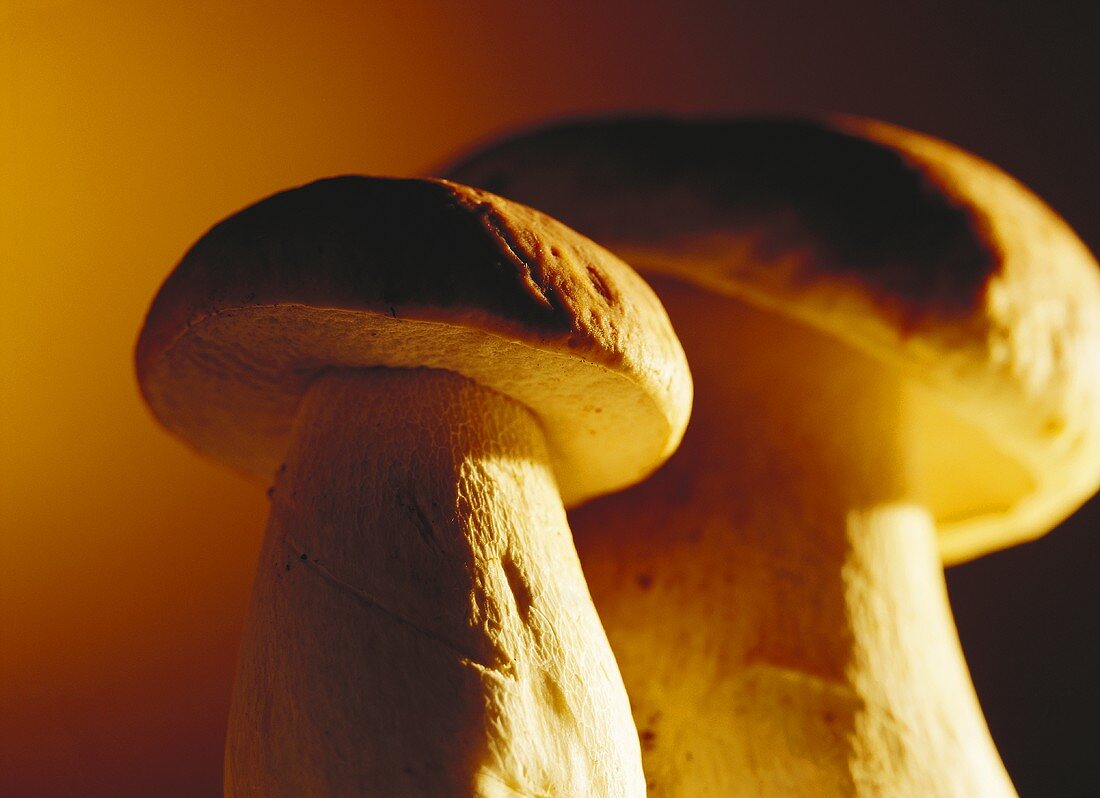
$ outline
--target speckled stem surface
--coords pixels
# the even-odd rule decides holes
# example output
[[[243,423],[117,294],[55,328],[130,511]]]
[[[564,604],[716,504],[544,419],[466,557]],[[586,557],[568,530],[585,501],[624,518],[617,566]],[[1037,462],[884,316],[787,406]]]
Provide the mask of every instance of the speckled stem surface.
[[[643,485],[583,507],[571,517],[585,572],[631,697],[651,796],[798,796],[1001,797],[1015,794],[988,733],[971,684],[948,605],[933,521],[921,505],[912,452],[924,409],[897,374],[806,327],[669,280],[654,280],[689,355],[697,388],[694,416],[682,446],[665,467]]]
[[[359,372],[329,372],[312,386],[302,403],[286,462],[276,480],[233,696],[226,756],[226,796],[634,796],[644,794],[638,743],[623,685],[585,584],[540,431],[531,413],[515,402],[448,371],[377,369]]]

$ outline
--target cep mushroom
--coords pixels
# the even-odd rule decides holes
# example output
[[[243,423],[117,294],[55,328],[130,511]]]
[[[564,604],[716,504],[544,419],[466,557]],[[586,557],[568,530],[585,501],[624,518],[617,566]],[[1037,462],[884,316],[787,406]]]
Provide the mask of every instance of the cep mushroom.
[[[226,795],[636,796],[644,792],[639,745],[622,682],[585,585],[563,508],[646,477],[675,447],[686,424],[692,388],[682,353],[663,309],[645,284],[615,257],[546,216],[477,190],[445,182],[348,177],[325,180],[272,196],[218,224],[195,244],[163,285],[148,315],[135,355],[142,392],[159,421],[200,451],[267,481],[277,474],[235,682],[226,754]]]
[[[570,123],[505,140],[446,171],[447,175],[544,209],[628,260],[656,287],[688,354],[697,390],[692,422],[679,452],[647,483],[580,509],[571,518],[589,585],[622,671],[642,738],[644,764],[652,795],[797,795],[1000,796],[1014,793],[978,706],[948,605],[941,566],[1039,536],[1095,492],[1100,474],[1100,283],[1096,261],[1065,223],[1029,191],[993,166],[942,141],[874,121],[843,117],[826,121],[629,119]]]

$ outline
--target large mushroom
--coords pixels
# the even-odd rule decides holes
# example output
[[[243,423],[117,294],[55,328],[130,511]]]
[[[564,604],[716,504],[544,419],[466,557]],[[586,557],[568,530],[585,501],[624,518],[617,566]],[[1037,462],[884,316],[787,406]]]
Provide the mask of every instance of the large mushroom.
[[[550,212],[631,262],[656,288],[688,353],[698,391],[693,418],[681,449],[653,479],[620,495],[595,502],[572,516],[585,573],[624,677],[642,736],[644,765],[653,795],[796,795],[999,796],[1013,793],[978,706],[948,606],[941,567],[1047,532],[1096,490],[1100,472],[1100,282],[1096,263],[1074,233],[1040,200],[997,168],[942,141],[867,119],[680,121],[652,118],[569,123],[516,136],[473,155],[446,173]]]
[[[649,474],[674,449],[685,427],[692,391],[682,352],[660,304],[642,281],[615,257],[546,216],[491,195],[447,182],[346,177],[321,181],[271,197],[214,226],[186,255],[159,291],[138,342],[136,357],[141,388],[157,419],[200,451],[275,484],[235,685],[226,755],[227,796],[376,795],[485,795],[635,796],[644,792],[638,739],[623,686],[583,579],[562,506],[627,486]]]

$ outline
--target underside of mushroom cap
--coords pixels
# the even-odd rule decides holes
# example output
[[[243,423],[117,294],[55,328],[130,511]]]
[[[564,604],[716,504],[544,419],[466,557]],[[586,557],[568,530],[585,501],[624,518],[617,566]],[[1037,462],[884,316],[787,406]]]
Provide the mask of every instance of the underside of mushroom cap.
[[[691,384],[684,357],[663,308],[644,282],[617,258],[549,217],[487,193],[448,182],[348,176],[323,180],[272,196],[220,222],[192,247],[159,291],[137,343],[136,360],[140,387],[158,420],[203,452],[268,481],[281,462],[298,402],[313,378],[324,369],[435,368],[458,372],[527,406],[544,428],[564,501],[572,503],[632,484],[658,466],[680,441],[690,408]]]
[[[996,475],[1013,473],[1012,488],[971,479],[976,489],[967,499],[933,500],[945,561],[954,562],[1041,535],[1095,492],[1100,476],[1100,275],[1092,255],[1063,221],[1027,189],[995,167],[946,143],[883,123],[839,116],[830,120],[630,118],[576,121],[518,135],[472,155],[443,172],[458,180],[489,189],[552,213],[629,261],[644,274],[665,274],[787,314],[897,365],[948,413],[1006,459]],[[929,468],[979,468],[959,446]]]

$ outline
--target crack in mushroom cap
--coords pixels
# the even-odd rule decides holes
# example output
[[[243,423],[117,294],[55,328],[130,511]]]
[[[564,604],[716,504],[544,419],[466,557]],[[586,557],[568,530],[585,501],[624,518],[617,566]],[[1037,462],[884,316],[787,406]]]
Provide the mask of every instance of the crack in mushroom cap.
[[[347,176],[322,180],[269,197],[217,224],[189,250],[158,292],[135,348],[137,371],[142,392],[158,420],[202,452],[268,481],[282,460],[298,401],[314,377],[327,368],[430,368],[451,370],[515,399],[533,412],[544,430],[564,502],[570,505],[641,480],[675,449],[687,423],[692,388],[684,356],[662,306],[645,283],[615,256],[546,215],[482,191],[444,181]]]
[[[541,208],[606,246],[645,274],[664,274],[786,314],[897,365],[962,424],[1012,464],[986,495],[979,485],[968,506],[935,506],[944,560],[955,562],[1041,535],[1095,493],[1100,475],[1100,283],[1096,261],[1069,227],[1025,187],[989,163],[942,141],[880,122],[840,116],[823,120],[626,118],[569,122],[523,133],[485,147],[442,171],[446,175]],[[977,467],[960,446],[929,465],[962,474]]]

